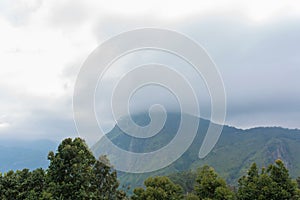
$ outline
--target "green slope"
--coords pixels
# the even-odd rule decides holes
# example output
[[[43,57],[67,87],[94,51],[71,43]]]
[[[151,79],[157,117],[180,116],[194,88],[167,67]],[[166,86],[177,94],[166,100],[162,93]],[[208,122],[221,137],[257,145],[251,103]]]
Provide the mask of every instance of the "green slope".
[[[283,160],[289,169],[292,176],[295,177],[300,176],[300,130],[291,130],[278,127],[262,128],[255,128],[246,130],[238,129],[233,127],[225,126],[223,128],[222,134],[217,144],[207,157],[200,160],[198,157],[198,153],[210,121],[200,119],[199,127],[196,138],[193,143],[189,148],[176,162],[165,168],[154,172],[141,174],[119,173],[119,177],[123,185],[130,185],[133,187],[142,186],[143,182],[148,176],[159,175],[166,175],[181,171],[185,171],[190,169],[194,169],[205,164],[213,166],[217,172],[231,184],[235,185],[239,177],[245,174],[251,163],[255,162],[261,167],[266,166],[272,163],[279,158]],[[124,149],[136,152],[147,152],[156,150],[162,147],[172,140],[178,128],[180,121],[180,115],[176,113],[169,113],[164,128],[156,135],[150,138],[144,139],[134,138],[122,132],[117,126],[107,135],[113,143]],[[133,117],[136,123],[142,125],[148,124],[150,119],[146,114],[141,114]],[[101,140],[93,147],[96,151],[107,147]],[[109,158],[113,160],[118,158]],[[122,119],[126,121],[126,118]]]

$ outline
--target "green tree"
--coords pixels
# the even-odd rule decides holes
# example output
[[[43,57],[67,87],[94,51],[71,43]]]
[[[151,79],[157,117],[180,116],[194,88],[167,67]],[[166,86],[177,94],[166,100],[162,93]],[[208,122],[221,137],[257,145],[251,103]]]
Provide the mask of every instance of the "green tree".
[[[179,200],[183,199],[182,188],[178,185],[174,184],[168,177],[160,176],[157,177],[149,177],[149,178],[145,180],[144,184],[146,187],[146,189],[140,188],[135,188],[133,192],[132,200]]]
[[[224,200],[230,199],[234,199],[234,194],[226,184],[226,183],[223,179],[219,177],[212,167],[206,166],[203,167],[198,169],[196,180],[195,189],[195,193],[201,200],[203,199]]]
[[[22,169],[24,170],[17,170],[16,172],[12,171],[6,172],[2,178],[2,174],[0,184],[1,191],[0,195],[1,199],[8,199],[21,200],[28,199],[32,200],[37,199],[41,199],[43,191],[45,188],[45,174],[43,169],[37,169],[31,172],[27,169]]]
[[[270,165],[268,168],[267,173],[268,171],[269,175],[273,182],[275,182],[277,187],[275,188],[282,193],[282,196],[285,196],[290,199],[296,198],[297,194],[297,185],[296,181],[292,180],[289,174],[289,172],[282,161],[278,159],[279,160],[276,160],[274,165]]]
[[[117,174],[115,170],[113,170],[107,157],[105,156],[100,156],[99,161],[98,159],[93,167],[93,177],[91,181],[91,183],[94,188],[91,190],[95,191],[95,193],[97,197],[96,199],[102,199],[100,200],[107,199],[109,200],[114,199],[124,199],[126,196],[125,192],[118,190],[119,183],[117,180]]]
[[[48,158],[50,160],[50,164],[47,172],[48,172],[49,189],[52,194],[59,199],[85,199],[89,198],[89,194],[91,187],[90,183],[92,176],[92,166],[96,161],[94,157],[87,147],[85,143],[82,139],[78,138],[74,139],[69,138],[62,141],[63,142],[59,145],[56,155],[52,152],[49,153]]]
[[[189,171],[185,171],[172,174],[168,176],[172,182],[181,186],[183,190],[184,194],[190,193],[194,190],[194,186],[196,181],[196,173],[190,170]]]
[[[126,193],[117,189],[119,185],[117,178],[117,173],[110,165],[106,156],[101,156],[97,161],[94,157],[83,140],[79,138],[73,140],[69,138],[62,141],[58,148],[57,153],[49,152],[48,158],[50,162],[49,168],[45,171],[41,168],[31,171],[27,169],[12,171],[2,174],[0,172],[0,199],[7,200],[63,200],[71,199],[108,200],[112,200],[126,199]]]
[[[296,181],[297,181],[298,187],[300,190],[300,177],[298,177]]]
[[[1,199],[6,200],[13,200],[18,199],[18,182],[16,176],[16,175],[13,170],[9,171],[2,176],[1,179]]]
[[[47,192],[57,199],[72,199],[70,200],[79,199],[112,199],[125,198],[125,194],[117,189],[119,184],[117,180],[116,172],[108,166],[108,160],[104,157],[107,160],[96,160],[84,141],[79,138],[73,139],[69,138],[62,141],[56,153],[50,152],[48,156],[50,163],[48,170],[47,179],[49,184]]]
[[[253,163],[250,168],[246,176],[241,177],[238,182],[239,184],[239,188],[237,196],[238,196],[238,199],[251,200],[253,200],[253,196],[256,192],[257,188],[257,184],[259,176],[259,172],[256,163]]]
[[[283,200],[300,199],[299,194],[297,187],[296,182],[291,179],[288,171],[284,164],[281,160],[276,160],[275,164],[269,166],[266,170],[264,167],[259,175],[259,173],[255,163],[253,164],[248,172],[247,176],[242,177],[239,181],[239,187],[237,195],[237,199],[242,200],[251,200],[256,199],[263,200],[278,199]]]
[[[29,181],[31,185],[31,189],[35,191],[33,192],[40,193],[40,195],[47,186],[46,183],[46,176],[45,171],[41,168],[35,169],[37,170],[32,171],[31,175],[29,179]]]
[[[192,193],[188,193],[188,195],[187,193],[185,199],[188,200],[199,200],[199,197],[196,195]]]

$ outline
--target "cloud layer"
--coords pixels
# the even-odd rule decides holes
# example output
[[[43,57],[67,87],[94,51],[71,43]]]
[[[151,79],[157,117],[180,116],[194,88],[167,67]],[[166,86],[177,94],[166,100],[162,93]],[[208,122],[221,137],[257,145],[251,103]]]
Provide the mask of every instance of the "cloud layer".
[[[293,1],[280,2],[268,1],[242,4],[237,1],[208,3],[184,2],[185,3],[151,1],[151,5],[141,1],[123,2],[86,1],[74,0],[61,1],[21,0],[15,1],[3,0],[0,4],[0,64],[1,68],[0,79],[0,137],[41,138],[60,139],[67,136],[76,136],[76,129],[73,121],[72,106],[72,93],[77,74],[86,57],[103,41],[112,36],[128,30],[144,27],[154,27],[172,29],[188,35],[203,46],[208,52],[218,67],[225,83],[228,101],[227,123],[238,127],[267,126],[275,125],[294,128],[300,128],[300,94],[299,89],[300,81],[299,77],[300,71],[300,23],[299,5]],[[127,65],[133,65],[138,62],[148,62],[152,59],[172,65],[175,64],[171,57],[151,53],[143,56],[136,55],[126,61]],[[199,91],[199,97],[203,99],[201,107],[205,117],[209,117],[209,97],[201,79],[194,82]],[[144,103],[148,104],[149,94],[158,92],[151,89],[144,93],[139,93],[132,103],[131,108],[135,103],[140,106]],[[107,123],[107,131],[113,124],[111,117],[104,109],[99,111],[104,114],[103,120]],[[107,77],[107,82],[116,80],[122,71],[115,70],[112,77]],[[163,94],[161,99],[169,99]]]

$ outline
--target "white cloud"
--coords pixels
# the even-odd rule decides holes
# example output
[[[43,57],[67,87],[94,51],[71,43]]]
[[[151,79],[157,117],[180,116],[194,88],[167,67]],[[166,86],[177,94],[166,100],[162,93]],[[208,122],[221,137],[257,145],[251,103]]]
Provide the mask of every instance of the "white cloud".
[[[107,1],[89,0],[85,1],[75,0],[52,1],[32,0],[0,0],[0,88],[1,92],[0,107],[0,115],[7,115],[9,121],[0,122],[0,127],[5,127],[6,132],[11,127],[18,127],[27,123],[28,132],[32,129],[37,132],[41,129],[34,124],[28,124],[38,121],[39,116],[47,118],[47,112],[53,118],[62,114],[63,121],[73,128],[71,106],[65,103],[71,101],[74,82],[80,66],[88,55],[99,43],[111,36],[130,29],[147,26],[175,29],[193,35],[213,51],[218,51],[217,45],[209,37],[219,37],[222,32],[214,32],[212,27],[207,37],[199,32],[202,27],[210,29],[208,24],[200,25],[196,23],[207,19],[211,16],[216,16],[221,19],[228,17],[235,18],[241,22],[235,29],[240,29],[239,25],[260,26],[266,24],[273,24],[283,19],[300,19],[300,3],[294,0],[280,1],[252,1],[242,2],[237,0],[225,1],[189,1],[163,1],[159,0],[145,1],[136,0],[122,1],[113,0]],[[223,50],[219,50],[219,54],[227,54]],[[227,61],[220,56],[221,63]],[[294,46],[290,43],[286,50]],[[220,19],[216,24],[223,25]],[[44,112],[35,112],[40,109]],[[240,81],[236,79],[233,83]],[[240,45],[236,43],[231,45]]]

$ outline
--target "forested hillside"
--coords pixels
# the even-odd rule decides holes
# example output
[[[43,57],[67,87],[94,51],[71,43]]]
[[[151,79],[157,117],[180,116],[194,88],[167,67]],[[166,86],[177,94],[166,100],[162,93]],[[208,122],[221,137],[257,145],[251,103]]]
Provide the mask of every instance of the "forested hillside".
[[[161,170],[152,173],[136,174],[120,173],[120,179],[122,184],[128,184],[139,187],[148,176],[161,175],[167,175],[181,171],[194,170],[200,166],[207,165],[214,167],[217,172],[231,185],[237,185],[239,177],[245,174],[253,162],[256,162],[259,167],[265,167],[279,159],[283,160],[294,179],[300,174],[300,150],[299,146],[300,142],[300,130],[294,130],[277,127],[261,127],[244,130],[228,126],[224,126],[220,139],[213,150],[206,158],[202,160],[198,158],[198,153],[210,121],[204,119],[200,119],[199,128],[193,143],[187,151],[175,162],[169,166]],[[124,149],[136,152],[147,152],[156,150],[167,144],[175,135],[180,122],[180,115],[177,113],[169,113],[164,128],[156,135],[148,139],[133,138],[126,134],[117,126],[111,131],[108,135],[112,142]],[[140,114],[133,117],[137,124],[144,125],[150,122],[147,114]],[[94,147],[94,151],[98,148],[107,148],[105,143],[100,140]],[[121,123],[126,123],[127,118],[123,118]],[[130,126],[126,129],[130,130]]]
[[[291,179],[289,172],[282,161],[278,159],[266,168],[259,169],[254,162],[247,172],[239,179],[237,187],[231,187],[217,174],[213,168],[207,165],[200,166],[194,171],[189,171],[173,175],[169,177],[164,176],[148,177],[144,182],[143,187],[132,188],[133,195],[126,194],[128,188],[120,186],[117,176],[117,172],[114,170],[106,156],[100,156],[97,160],[93,155],[83,140],[79,138],[72,139],[68,138],[62,141],[55,152],[50,151],[48,157],[50,164],[46,170],[39,168],[32,171],[25,169],[14,171],[10,171],[0,174],[0,198],[4,200],[21,200],[25,199],[30,200],[79,200],[85,199],[94,200],[124,200],[128,199],[137,200],[208,200],[250,200],[257,199],[268,200],[272,199],[277,200],[300,200],[300,179],[298,178],[298,186],[296,180]]]

